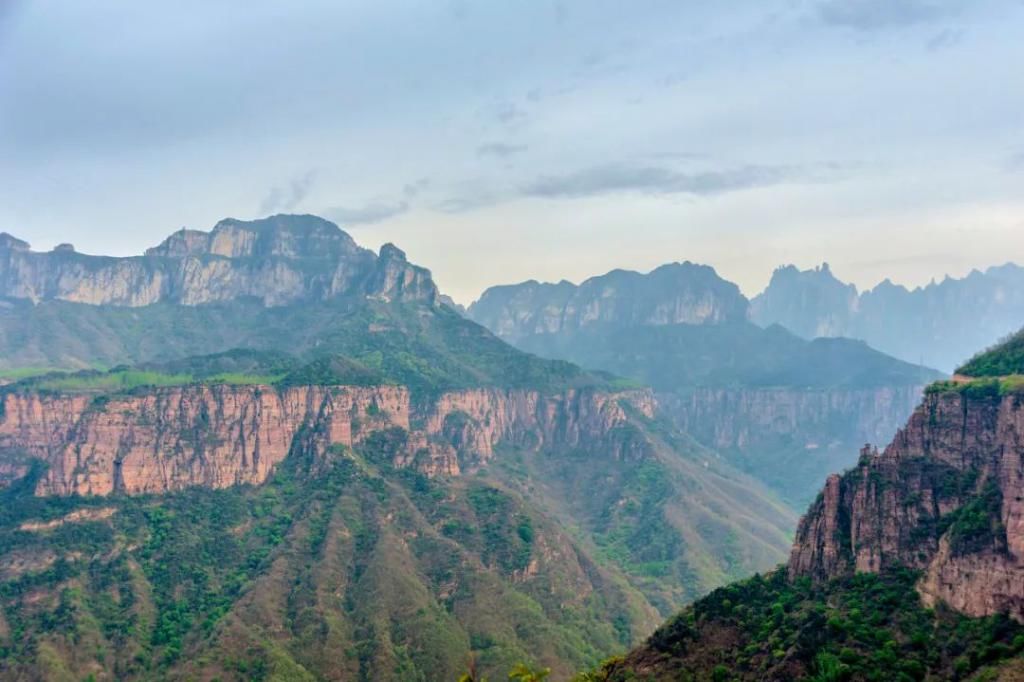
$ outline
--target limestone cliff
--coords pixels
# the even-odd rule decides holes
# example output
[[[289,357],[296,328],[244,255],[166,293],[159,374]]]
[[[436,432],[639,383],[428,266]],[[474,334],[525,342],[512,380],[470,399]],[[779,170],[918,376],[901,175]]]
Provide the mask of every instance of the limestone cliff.
[[[806,508],[830,473],[843,470],[854,464],[858,445],[867,442],[888,442],[913,412],[921,397],[922,386],[893,385],[874,387],[799,388],[795,387],[696,387],[657,393],[659,406],[680,428],[708,447],[720,452],[735,464],[767,483],[795,508]]]
[[[532,282],[489,288],[468,310],[469,316],[511,343],[533,334],[553,334],[570,332],[594,325],[622,326],[688,324],[713,324],[746,319],[747,301],[735,285],[720,278],[713,268],[688,262],[663,265],[647,274],[618,270],[587,280],[578,286],[565,281],[555,284]]]
[[[38,301],[56,300],[97,305],[144,306],[160,302],[194,305],[251,298],[271,306],[352,296],[435,303],[439,295],[428,271],[408,263],[403,252],[389,244],[382,248],[379,256],[359,246],[334,224],[314,216],[280,215],[254,221],[222,220],[209,232],[181,229],[141,256],[122,258],[83,255],[65,243],[47,254],[31,251],[28,244],[5,233],[0,236],[0,297]]]
[[[901,565],[923,571],[917,588],[927,605],[942,601],[969,615],[977,616],[1006,611],[1024,620],[1024,399],[1021,394],[969,391],[938,392],[929,395],[883,453],[865,447],[858,466],[842,476],[833,475],[800,524],[788,568],[790,575],[827,579],[856,571],[873,573]]]
[[[48,467],[36,487],[39,495],[159,493],[195,485],[219,488],[233,485],[262,483],[285,457],[297,449],[315,461],[332,455],[338,447],[353,448],[382,433],[392,437],[385,453],[398,466],[411,466],[431,475],[456,475],[489,459],[501,442],[533,450],[555,447],[597,446],[619,457],[638,445],[613,436],[628,420],[621,399],[648,416],[653,415],[653,398],[644,390],[615,394],[592,390],[569,390],[553,395],[524,390],[478,389],[445,393],[429,404],[413,406],[409,392],[403,387],[308,386],[280,389],[264,386],[194,385],[112,396],[47,396],[14,392],[4,395],[0,424],[0,470],[8,479],[27,468],[26,455],[44,460]]]
[[[713,449],[750,451],[775,446],[784,441],[810,452],[824,451],[836,443],[853,438],[860,442],[884,442],[890,440],[919,403],[923,386],[897,385],[859,388],[800,389],[793,387],[696,387],[671,393],[659,393],[659,403],[687,432]]]

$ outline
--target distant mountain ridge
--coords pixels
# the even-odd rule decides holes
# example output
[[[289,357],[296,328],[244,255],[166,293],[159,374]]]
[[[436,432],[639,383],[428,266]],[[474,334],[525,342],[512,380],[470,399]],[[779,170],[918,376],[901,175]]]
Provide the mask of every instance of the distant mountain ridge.
[[[20,299],[138,307],[161,303],[192,305],[252,298],[269,307],[305,301],[323,301],[357,294],[388,300],[436,302],[439,294],[428,270],[409,264],[401,250],[387,243],[378,254],[363,248],[335,224],[313,215],[277,215],[254,221],[227,219],[218,222],[209,232],[181,229],[141,256],[119,258],[79,254],[67,243],[47,253],[31,251],[28,243],[5,233],[0,236],[0,297]]]
[[[801,271],[792,265],[777,268],[766,290],[751,301],[751,320],[763,326],[778,324],[803,337],[840,336],[865,340],[875,348],[899,358],[950,372],[979,348],[990,346],[1024,324],[1024,267],[1010,263],[981,271],[975,270],[963,278],[947,278],[912,290],[885,280],[872,289],[859,293],[856,286],[839,281],[826,263],[817,269]]]
[[[719,277],[713,268],[686,262],[666,264],[646,274],[618,270],[586,280],[578,286],[570,283],[544,284],[532,281],[489,289],[468,310],[469,316],[519,348],[542,357],[562,359],[590,369],[611,372],[656,388],[661,409],[682,429],[774,488],[788,502],[800,507],[812,497],[827,474],[853,464],[852,452],[864,442],[889,439],[912,411],[924,386],[942,376],[938,372],[890,357],[860,341],[845,339],[802,339],[777,324],[764,329],[747,320],[749,304],[736,285]]]
[[[564,280],[556,284],[542,283],[533,280],[519,284],[489,288],[468,309],[469,316],[507,340],[514,341],[532,334],[549,334],[575,331],[599,324],[626,327],[641,325],[712,324],[740,321],[746,318],[748,304],[736,285],[720,278],[712,267],[687,262],[666,264],[646,274],[623,270],[614,270],[604,275],[592,277],[577,286]]]

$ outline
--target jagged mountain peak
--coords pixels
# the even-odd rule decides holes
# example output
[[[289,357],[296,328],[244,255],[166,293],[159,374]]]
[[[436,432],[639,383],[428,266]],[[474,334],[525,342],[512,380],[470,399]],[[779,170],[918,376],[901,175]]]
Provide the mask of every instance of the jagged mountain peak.
[[[7,232],[0,232],[0,250],[29,251],[31,247],[29,243],[14,236]]]
[[[290,258],[334,259],[360,250],[354,240],[334,223],[314,215],[279,214],[256,220],[246,221],[233,218],[222,219],[208,232],[183,228],[169,236],[161,244],[146,251],[148,256],[177,257],[211,255],[232,258],[259,256],[276,256]]]
[[[360,295],[386,301],[415,301],[435,306],[439,293],[428,270],[410,264],[402,251],[390,243],[381,249],[380,256],[358,244],[334,223],[314,215],[278,215],[250,221],[229,218],[219,221],[209,232],[182,228],[140,256],[121,258],[77,254],[70,248],[60,248],[48,253],[31,252],[27,243],[7,235],[0,242],[7,257],[0,259],[0,297],[38,301],[54,300],[101,305],[138,307],[159,303],[193,305],[253,298],[270,307]]]
[[[528,335],[571,331],[597,325],[610,325],[623,327],[683,324],[715,324],[746,320],[748,302],[736,285],[719,277],[712,267],[686,262],[665,264],[647,273],[618,269],[587,279],[578,285],[563,280],[558,283],[540,283],[535,280],[489,288],[469,308],[469,316],[507,340],[518,339]]]
[[[765,291],[751,301],[751,320],[760,325],[781,324],[802,337],[839,336],[864,339],[873,347],[906,361],[936,367],[948,373],[964,362],[975,349],[989,345],[1020,327],[1024,319],[1024,268],[1011,263],[971,272],[963,277],[945,276],[926,285],[910,288],[886,278],[874,287],[861,292],[852,284],[844,283],[824,267],[802,271],[793,266],[778,267]]]

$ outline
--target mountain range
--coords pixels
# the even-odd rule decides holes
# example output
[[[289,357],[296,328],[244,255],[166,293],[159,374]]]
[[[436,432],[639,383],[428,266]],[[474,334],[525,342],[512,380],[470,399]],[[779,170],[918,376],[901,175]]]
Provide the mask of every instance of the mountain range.
[[[312,216],[279,216],[252,222],[225,220],[207,232],[181,231],[140,257],[86,257],[65,246],[42,255],[5,236],[0,344],[5,381],[0,402],[0,675],[18,679],[455,679],[472,655],[483,671],[496,676],[518,661],[543,664],[564,677],[640,640],[666,615],[717,585],[774,565],[785,556],[796,515],[763,486],[681,431],[658,410],[652,392],[633,381],[519,351],[446,305],[429,275],[391,245],[374,254],[358,247],[340,228]]]
[[[517,663],[550,668],[554,679],[585,680],[1014,679],[1024,647],[1024,568],[1020,567],[1024,338],[1021,334],[955,368],[954,377],[888,355],[861,339],[821,337],[763,319],[766,310],[821,310],[809,292],[784,305],[781,285],[751,302],[707,266],[678,262],[645,274],[616,271],[583,282],[495,287],[462,312],[393,244],[371,253],[334,224],[314,216],[281,215],[255,221],[222,220],[208,232],[182,229],[139,257],[83,256],[67,244],[41,254],[10,234],[0,238],[0,677],[13,679],[456,680],[468,668],[499,680]],[[1012,315],[1016,291],[1006,279],[983,321]],[[862,443],[892,442],[882,453]]]
[[[975,270],[962,279],[949,278],[910,290],[886,280],[872,289],[860,293],[854,285],[844,283],[835,277],[828,264],[802,272],[791,265],[777,269],[765,291],[752,300],[751,319],[761,325],[780,324],[804,338],[839,336],[864,340],[877,349],[909,362],[937,368],[948,373],[979,350],[992,345],[1016,331],[1024,321],[1024,268],[1013,264],[991,267],[982,272]]]
[[[978,356],[958,370],[956,380],[931,385],[923,402],[885,450],[865,448],[855,469],[833,475],[801,521],[787,567],[717,590],[671,619],[641,647],[589,674],[586,679],[599,681],[704,679],[725,680],[922,680],[1018,680],[1024,672],[1024,547],[1024,477],[1024,330],[1000,346]]]
[[[711,267],[686,262],[664,265],[646,274],[619,270],[588,279],[578,286],[564,281],[557,284],[526,283],[490,288],[468,308],[467,315],[522,350],[635,379],[655,389],[662,412],[683,430],[730,459],[732,463],[761,479],[797,508],[809,502],[828,474],[854,464],[856,451],[863,442],[885,442],[913,410],[925,385],[941,376],[939,372],[894,359],[858,341],[846,339],[804,339],[775,324],[764,329],[749,321],[750,305],[737,286],[719,277]]]

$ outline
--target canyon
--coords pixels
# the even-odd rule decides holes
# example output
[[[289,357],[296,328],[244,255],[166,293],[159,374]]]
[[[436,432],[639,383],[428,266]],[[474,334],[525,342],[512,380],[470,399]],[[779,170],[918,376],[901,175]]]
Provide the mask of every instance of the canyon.
[[[508,342],[539,356],[566,360],[586,368],[609,371],[655,388],[660,412],[700,443],[721,453],[734,465],[767,484],[797,510],[811,501],[828,474],[853,465],[858,448],[865,442],[887,442],[915,408],[925,385],[942,374],[888,356],[862,342],[838,338],[802,339],[776,324],[764,329],[748,321],[752,306],[735,285],[719,277],[713,268],[687,262],[666,264],[646,274],[619,270],[574,283],[544,284],[532,281],[488,289],[466,314]]]
[[[655,403],[649,391],[632,391],[613,394],[592,390],[569,390],[555,396],[522,390],[478,389],[444,393],[428,404],[413,405],[407,388],[395,386],[304,386],[279,389],[271,386],[196,385],[148,390],[128,395],[45,395],[11,392],[4,394],[0,420],[0,455],[4,478],[10,480],[26,473],[30,458],[41,460],[47,468],[35,487],[38,495],[158,494],[193,486],[220,488],[242,484],[261,485],[290,453],[297,452],[320,461],[334,449],[358,447],[378,433],[397,428],[403,441],[390,464],[412,468],[429,475],[454,475],[488,461],[501,443],[534,449],[571,448],[586,444],[614,457],[625,456],[629,443],[611,439],[614,430],[629,423],[622,401],[638,413],[652,418]]]

